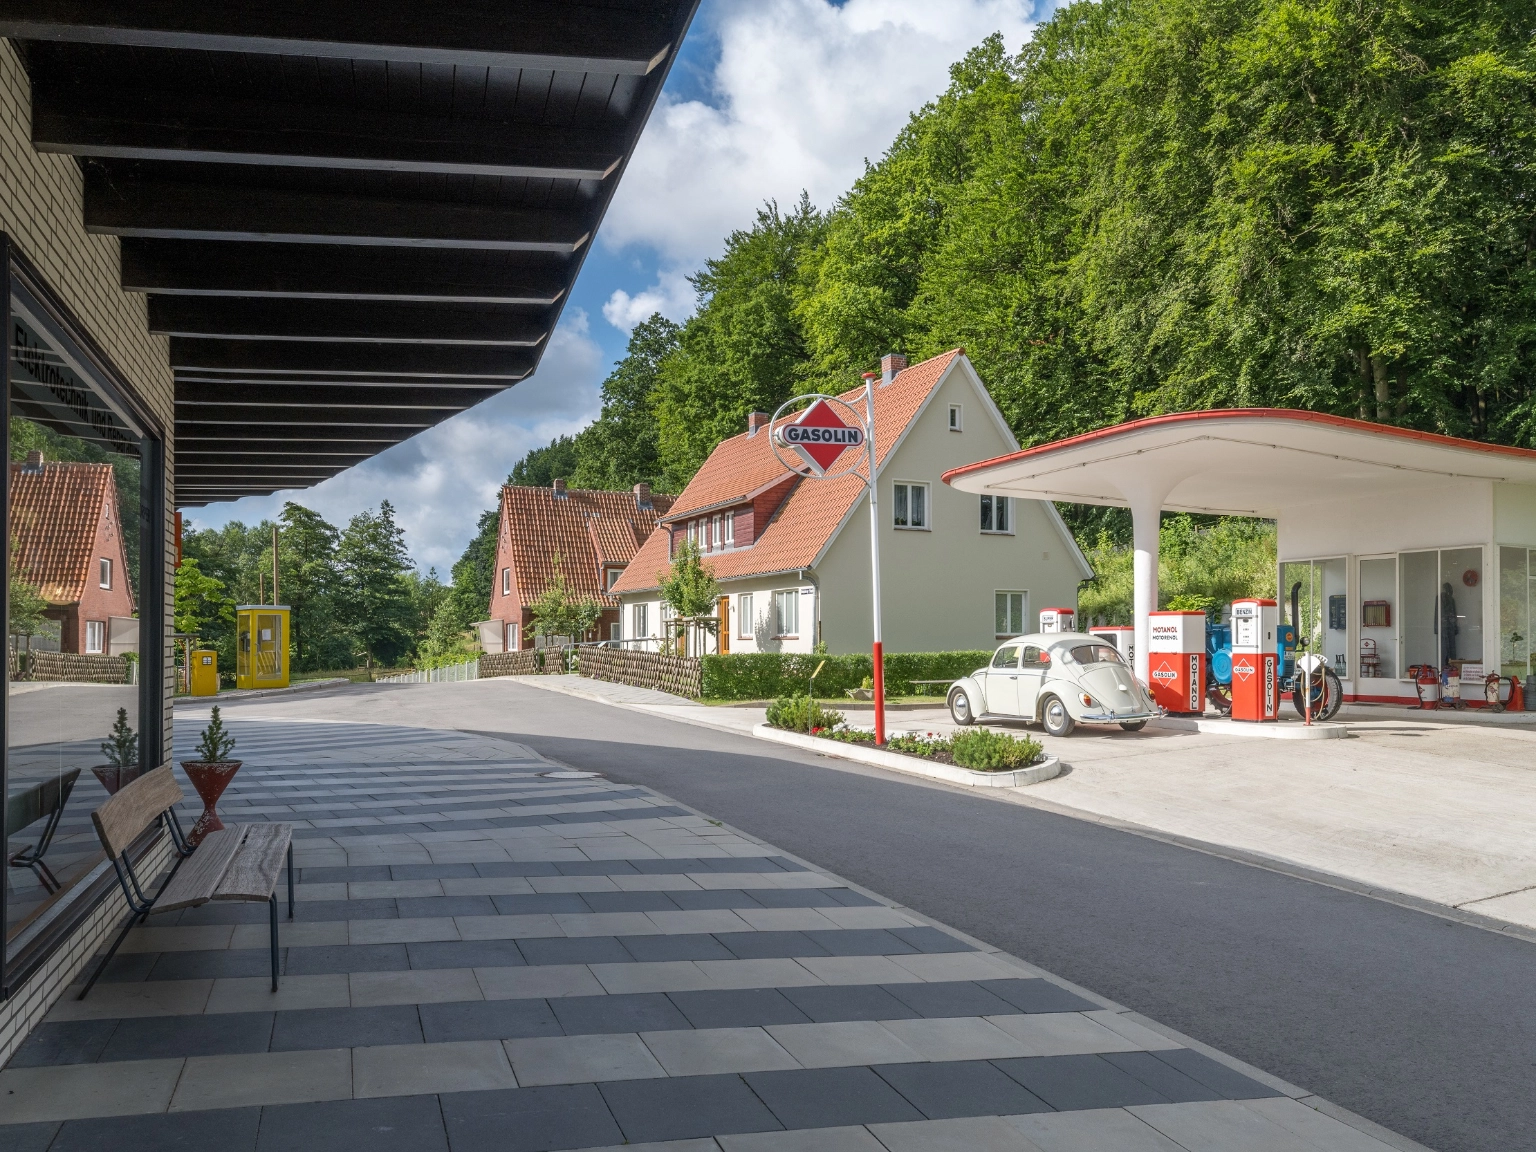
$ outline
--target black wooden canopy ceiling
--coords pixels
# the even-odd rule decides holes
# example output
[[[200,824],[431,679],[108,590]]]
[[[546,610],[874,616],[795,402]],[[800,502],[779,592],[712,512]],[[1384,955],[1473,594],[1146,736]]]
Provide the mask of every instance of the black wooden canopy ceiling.
[[[121,237],[123,288],[148,293],[150,329],[167,335],[176,381],[176,500],[181,507],[312,485],[528,377],[537,363],[699,0],[0,0],[0,34],[18,41],[32,81],[34,148],[78,157],[84,171],[86,230]]]

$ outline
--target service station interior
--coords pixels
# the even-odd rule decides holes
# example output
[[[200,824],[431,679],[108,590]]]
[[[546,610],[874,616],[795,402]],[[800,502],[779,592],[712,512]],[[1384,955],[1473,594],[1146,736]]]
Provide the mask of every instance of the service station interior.
[[[1152,626],[1156,608],[1160,512],[1164,510],[1267,518],[1277,522],[1279,620],[1289,620],[1292,588],[1298,584],[1299,630],[1308,652],[1320,654],[1342,683],[1345,701],[1404,703],[1418,701],[1412,670],[1427,666],[1462,681],[1464,698],[1481,704],[1486,674],[1498,672],[1505,699],[1511,674],[1526,683],[1532,663],[1531,618],[1536,608],[1536,451],[1480,443],[1303,411],[1259,409],[1194,412],[1135,421],[953,470],[944,479],[961,491],[1128,507],[1133,514],[1135,593],[1133,647],[1136,677],[1148,684]]]

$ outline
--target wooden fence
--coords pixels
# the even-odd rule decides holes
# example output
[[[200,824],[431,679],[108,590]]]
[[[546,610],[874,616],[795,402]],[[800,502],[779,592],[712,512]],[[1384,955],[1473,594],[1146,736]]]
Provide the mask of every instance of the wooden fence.
[[[578,650],[579,673],[583,676],[637,687],[657,690],[694,699],[701,697],[701,661],[695,657],[680,657],[613,648],[583,647]]]
[[[27,665],[19,678],[35,681],[55,681],[118,684],[132,683],[130,662],[122,656],[87,655],[46,651],[33,651],[20,662]]]
[[[564,672],[563,650],[557,648],[541,649],[523,649],[507,652],[481,654],[479,658],[479,678],[523,675],[556,674]]]

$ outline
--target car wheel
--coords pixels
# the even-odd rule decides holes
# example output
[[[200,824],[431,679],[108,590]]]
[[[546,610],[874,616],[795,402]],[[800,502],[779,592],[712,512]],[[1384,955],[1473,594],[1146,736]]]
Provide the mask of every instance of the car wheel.
[[[973,709],[967,693],[962,689],[957,689],[949,696],[949,707],[954,723],[959,726],[969,726],[974,723],[975,717]]]
[[[1131,732],[1138,732],[1144,729],[1147,722],[1143,719],[1142,721],[1126,722],[1121,722],[1120,726],[1124,731]]]
[[[1063,703],[1057,696],[1049,695],[1042,702],[1041,712],[1043,725],[1047,733],[1056,737],[1065,737],[1070,735],[1075,727],[1075,722]]]

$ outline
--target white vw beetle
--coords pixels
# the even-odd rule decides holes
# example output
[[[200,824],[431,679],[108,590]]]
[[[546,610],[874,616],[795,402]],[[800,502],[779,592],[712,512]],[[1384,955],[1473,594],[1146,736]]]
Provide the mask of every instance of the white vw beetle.
[[[1034,634],[1015,637],[998,646],[989,665],[953,683],[947,697],[953,721],[962,726],[990,719],[1017,719],[1040,722],[1052,736],[1068,736],[1078,723],[1117,723],[1127,731],[1137,731],[1160,712],[1114,647],[1097,637],[1076,633]]]

